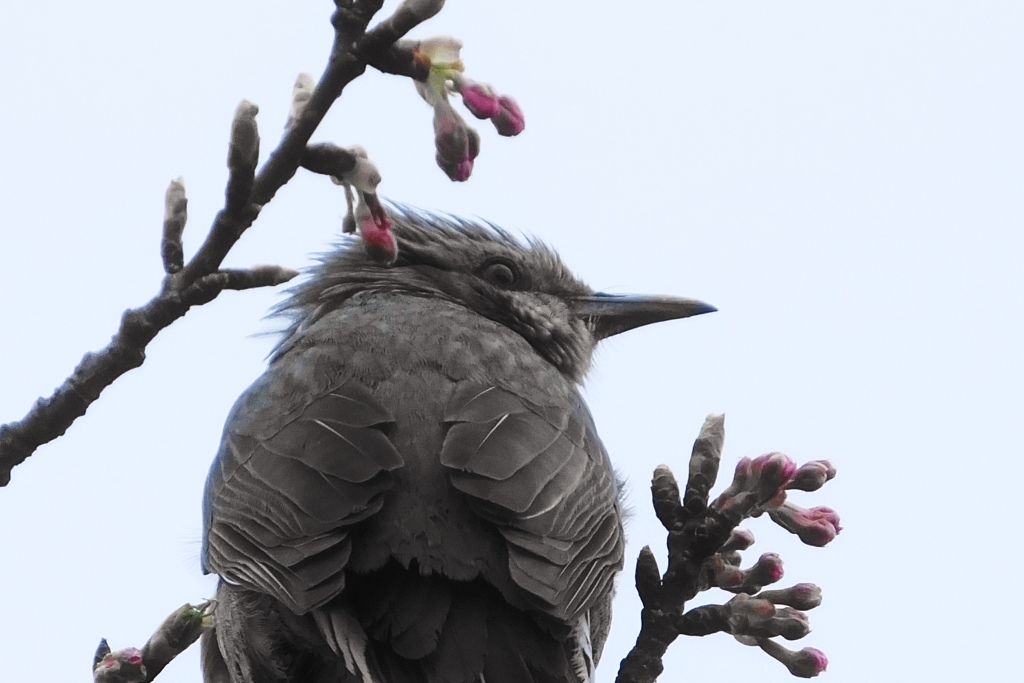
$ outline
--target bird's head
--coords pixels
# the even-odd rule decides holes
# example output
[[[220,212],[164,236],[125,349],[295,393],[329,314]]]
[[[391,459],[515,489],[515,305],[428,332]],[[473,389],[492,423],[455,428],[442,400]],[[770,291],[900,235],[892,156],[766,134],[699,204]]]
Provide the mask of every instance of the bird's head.
[[[397,292],[450,301],[509,328],[522,337],[543,357],[574,382],[582,381],[597,343],[613,335],[648,324],[711,312],[717,309],[697,300],[656,296],[622,296],[597,293],[574,276],[554,252],[539,242],[524,243],[495,226],[392,207],[390,212],[399,246],[398,260],[391,266],[382,266],[369,259],[357,242],[348,242],[337,251],[325,256],[310,280],[299,286],[280,310],[296,319],[295,328],[303,327],[362,291]]]

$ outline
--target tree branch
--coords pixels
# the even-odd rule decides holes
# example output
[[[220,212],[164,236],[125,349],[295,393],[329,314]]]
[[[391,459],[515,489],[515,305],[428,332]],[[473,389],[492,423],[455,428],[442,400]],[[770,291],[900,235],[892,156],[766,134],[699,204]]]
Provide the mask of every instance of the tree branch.
[[[700,636],[726,631],[746,645],[756,645],[788,667],[794,676],[814,677],[828,665],[824,654],[810,647],[794,653],[769,639],[779,636],[789,640],[802,638],[810,631],[805,611],[821,604],[821,591],[812,584],[800,584],[786,589],[762,591],[763,586],[777,582],[783,577],[781,557],[774,553],[764,553],[750,569],[740,570],[740,553],[755,542],[749,531],[735,529],[742,520],[768,513],[772,519],[810,545],[825,545],[839,533],[838,515],[827,508],[801,509],[786,502],[786,490],[816,491],[836,474],[826,461],[814,461],[800,467],[779,453],[739,461],[732,484],[711,504],[708,497],[717,477],[724,440],[724,416],[710,415],[693,446],[684,498],[670,468],[659,465],[651,482],[654,510],[668,533],[669,565],[663,576],[649,547],[642,549],[636,564],[636,587],[642,603],[641,630],[634,647],[621,662],[616,683],[653,683],[663,671],[662,657],[678,635]],[[737,594],[724,605],[707,605],[684,612],[685,604],[699,593],[714,586]]]
[[[212,626],[214,602],[208,601],[197,606],[186,604],[168,616],[142,649],[131,647],[112,652],[105,639],[101,639],[93,661],[94,683],[149,683],[178,655],[186,649]]]
[[[166,276],[160,292],[145,305],[126,311],[111,342],[101,351],[86,354],[68,379],[47,398],[40,398],[23,419],[0,426],[0,487],[9,483],[12,469],[25,460],[40,446],[61,436],[117,378],[144,363],[146,346],[157,334],[195,306],[209,302],[225,290],[279,285],[295,276],[294,271],[276,267],[261,267],[246,271],[219,270],[223,260],[242,234],[252,225],[262,209],[297,172],[311,136],[347,84],[364,73],[368,63],[396,64],[406,57],[402,50],[392,51],[392,42],[418,23],[437,12],[444,2],[411,0],[367,36],[367,25],[381,7],[382,1],[336,0],[332,21],[336,34],[328,63],[309,100],[257,174],[259,138],[255,119],[258,109],[246,101],[237,109],[232,127],[228,164],[230,172],[224,208],[218,213],[202,245],[187,264],[183,264],[182,235],[188,214],[183,182],[175,180],[168,189],[161,253]]]

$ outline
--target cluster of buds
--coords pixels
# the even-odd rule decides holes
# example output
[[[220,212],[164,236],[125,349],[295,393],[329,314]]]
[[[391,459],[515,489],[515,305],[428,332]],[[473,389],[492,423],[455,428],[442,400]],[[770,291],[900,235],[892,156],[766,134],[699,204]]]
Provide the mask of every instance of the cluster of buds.
[[[794,652],[771,639],[778,637],[790,640],[802,638],[811,631],[806,611],[821,604],[821,589],[807,582],[776,590],[763,590],[784,578],[782,558],[776,553],[763,553],[750,568],[741,568],[741,553],[755,544],[752,532],[736,527],[746,519],[767,515],[809,545],[822,546],[834,539],[841,529],[837,513],[827,508],[802,509],[786,501],[789,490],[816,491],[835,476],[836,470],[828,461],[815,461],[799,466],[780,452],[740,460],[731,484],[714,500],[709,497],[718,475],[724,441],[724,416],[708,416],[692,449],[686,486],[682,492],[668,466],[658,466],[651,484],[655,511],[668,533],[669,567],[661,578],[653,553],[645,547],[637,562],[636,585],[647,615],[637,645],[624,661],[619,673],[630,672],[625,680],[653,681],[643,645],[650,637],[661,643],[668,628],[681,635],[700,636],[727,631],[743,644],[757,646],[785,665],[794,676],[810,678],[826,670],[827,658],[813,647]],[[685,604],[701,592],[716,587],[736,595],[725,604],[706,605],[685,611]]]
[[[829,461],[813,461],[799,466],[782,453],[772,453],[753,459],[743,457],[737,465],[733,482],[712,504],[713,509],[736,522],[748,517],[757,517],[766,512],[779,525],[798,536],[804,543],[816,546],[824,546],[833,540],[841,530],[838,514],[826,507],[804,509],[787,501],[787,490],[816,491],[835,476],[836,471]]]
[[[824,654],[813,648],[792,651],[769,639],[779,636],[791,641],[804,637],[811,630],[805,611],[821,604],[821,590],[815,584],[803,583],[784,589],[763,591],[763,587],[778,582],[784,575],[781,558],[775,553],[764,553],[750,569],[740,569],[740,552],[751,546],[754,540],[750,531],[735,529],[719,551],[705,562],[701,570],[700,588],[718,587],[737,595],[723,606],[728,631],[741,643],[758,647],[785,665],[794,676],[810,678],[824,671],[828,662]],[[806,510],[787,501],[787,490],[816,491],[836,475],[835,468],[827,461],[813,461],[800,466],[781,453],[771,453],[754,459],[744,458],[738,463],[733,482],[709,507],[734,523],[767,513],[771,519],[809,545],[823,546],[835,539],[841,529],[838,514],[825,506]]]
[[[463,76],[464,66],[460,58],[461,42],[451,37],[441,37],[421,41],[412,48],[414,59],[430,70],[425,82],[415,81],[417,90],[434,111],[433,123],[438,166],[454,181],[465,181],[470,177],[475,159],[479,153],[480,135],[464,121],[452,105],[448,95],[452,92],[460,94],[467,109],[479,119],[489,119],[501,136],[516,136],[525,129],[525,119],[517,103],[510,96],[497,94],[490,86],[473,81]]]

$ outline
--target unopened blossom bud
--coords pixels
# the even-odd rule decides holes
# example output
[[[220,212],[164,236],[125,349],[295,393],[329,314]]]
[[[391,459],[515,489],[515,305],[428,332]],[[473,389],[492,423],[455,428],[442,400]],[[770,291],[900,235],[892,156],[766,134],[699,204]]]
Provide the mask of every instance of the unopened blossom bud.
[[[468,79],[460,79],[456,81],[456,89],[461,93],[464,105],[477,119],[488,119],[496,117],[503,111],[500,100],[491,87]]]
[[[826,460],[809,462],[799,467],[787,488],[804,491],[816,491],[835,476],[836,470],[832,464]]]
[[[752,463],[752,469],[756,479],[756,490],[759,502],[763,504],[771,502],[784,490],[795,474],[798,468],[796,464],[782,453],[772,453],[755,458]]]
[[[823,672],[827,669],[828,660],[825,654],[819,650],[808,647],[796,652],[792,658],[787,662],[783,662],[787,667],[792,675],[797,677],[808,678],[814,677]]]
[[[436,155],[438,164],[452,180],[461,182],[469,179],[473,166],[473,161],[479,152],[479,136],[471,129],[466,124],[447,102],[441,102],[435,109],[434,123]]]
[[[795,640],[805,637],[810,631],[807,615],[802,612],[789,607],[781,607],[776,610],[775,616],[772,620],[771,628],[776,634],[780,635],[788,640]]]
[[[786,605],[799,610],[810,610],[820,605],[822,600],[821,588],[812,583],[801,583],[785,589],[769,591],[763,591],[758,594],[759,598],[766,599],[777,605]]]
[[[366,254],[377,263],[386,266],[392,265],[397,259],[398,248],[391,221],[376,196],[371,194],[361,193],[361,200],[355,216]]]
[[[758,589],[762,586],[775,583],[782,579],[784,574],[783,563],[781,557],[775,553],[763,553],[755,564],[748,572],[747,583],[752,586],[756,585]]]
[[[763,650],[786,666],[790,673],[795,677],[806,678],[816,677],[827,669],[828,660],[824,653],[817,649],[808,647],[796,652],[791,651],[772,641],[763,641],[759,643]]]
[[[796,534],[803,543],[814,546],[823,546],[834,540],[841,530],[838,514],[832,509],[825,507],[820,507],[805,509],[788,502],[774,510],[769,510],[769,514],[773,521],[792,533]]]
[[[735,635],[749,635],[763,637],[771,636],[765,629],[770,620],[774,618],[776,611],[775,605],[766,600],[751,598],[747,593],[741,593],[725,604],[729,611],[728,621],[729,627],[729,632]]]
[[[713,503],[713,507],[722,513],[738,521],[744,517],[753,503],[753,496],[747,493],[747,489],[752,477],[752,462],[749,458],[745,457],[739,460],[736,466],[733,479],[729,486],[719,496]]]
[[[522,132],[525,128],[525,118],[522,111],[514,99],[508,96],[500,96],[498,100],[500,107],[500,112],[495,116],[491,118],[493,124],[500,136],[515,136]]]
[[[723,545],[719,552],[722,553],[745,550],[753,545],[755,541],[754,535],[751,531],[744,529],[734,529],[731,533],[729,537]]]

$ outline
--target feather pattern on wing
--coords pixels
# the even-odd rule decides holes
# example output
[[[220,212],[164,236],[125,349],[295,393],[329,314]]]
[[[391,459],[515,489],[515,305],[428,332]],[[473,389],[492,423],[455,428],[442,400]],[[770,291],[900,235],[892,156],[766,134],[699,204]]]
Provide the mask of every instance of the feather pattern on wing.
[[[345,571],[351,551],[348,527],[379,511],[391,482],[388,473],[402,465],[403,459],[383,431],[394,419],[366,388],[351,380],[317,393],[306,391],[307,400],[283,411],[263,393],[269,375],[280,385],[299,382],[288,374],[293,363],[273,368],[239,400],[207,483],[206,526],[203,553],[204,567],[234,581],[277,597],[296,613],[304,613],[334,598],[345,586]],[[303,395],[300,386],[291,395]]]
[[[568,623],[576,620],[610,590],[623,556],[623,536],[617,513],[617,489],[607,455],[595,433],[592,418],[578,393],[573,401],[555,405],[537,404],[498,387],[464,383],[447,403],[445,420],[450,426],[442,448],[441,463],[449,468],[452,485],[470,497],[479,514],[496,524],[508,544],[510,573],[514,582],[531,596],[535,604],[545,612]]]

